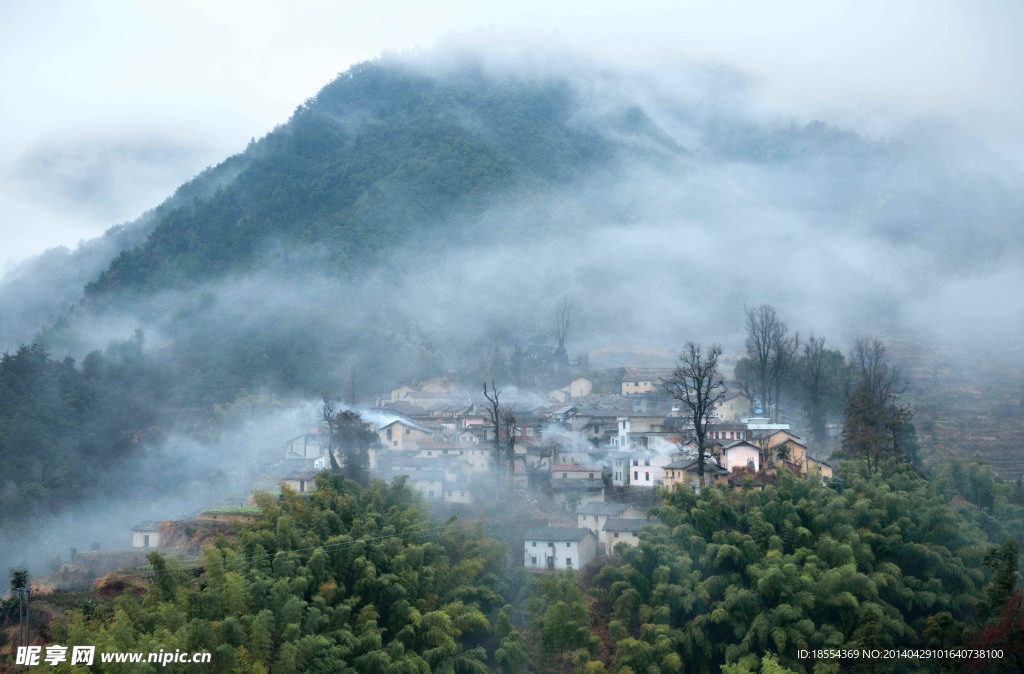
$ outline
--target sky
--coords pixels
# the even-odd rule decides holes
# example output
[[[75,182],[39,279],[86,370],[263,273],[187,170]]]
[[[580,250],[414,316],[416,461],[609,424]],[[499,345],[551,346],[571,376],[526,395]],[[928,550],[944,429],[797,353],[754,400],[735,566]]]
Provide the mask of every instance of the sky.
[[[822,119],[881,137],[908,124],[926,122],[978,137],[1015,162],[1024,166],[1024,125],[1019,121],[1024,102],[1024,4],[1016,0],[929,0],[833,2],[680,1],[589,2],[442,0],[433,2],[219,1],[180,0],[170,3],[69,0],[0,0],[0,245],[0,273],[19,260],[58,245],[72,247],[156,205],[179,184],[287,120],[293,109],[349,65],[384,53],[463,43],[520,49],[552,44],[613,65],[673,68],[691,62],[722,64],[746,78],[759,107],[801,120]]]

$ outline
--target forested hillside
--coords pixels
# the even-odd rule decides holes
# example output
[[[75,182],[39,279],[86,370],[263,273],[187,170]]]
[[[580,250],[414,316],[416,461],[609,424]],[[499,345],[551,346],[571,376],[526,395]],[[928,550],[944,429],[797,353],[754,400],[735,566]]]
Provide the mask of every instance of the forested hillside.
[[[453,76],[434,77],[376,63],[364,63],[345,73],[296,110],[291,120],[245,150],[248,169],[213,195],[168,213],[143,244],[124,252],[86,290],[91,297],[113,289],[136,288],[152,290],[192,283],[251,262],[270,247],[309,246],[308,255],[326,271],[343,277],[392,260],[385,253],[427,245],[435,250],[457,240],[463,227],[487,210],[526,192],[537,194],[552,186],[563,185],[598,168],[610,170],[621,147],[595,129],[573,121],[582,103],[565,81],[495,81],[469,68]],[[628,131],[645,134],[644,113],[636,111],[640,118]],[[664,147],[682,152],[667,139]]]
[[[52,628],[56,642],[97,645],[101,651],[211,651],[214,672],[469,672],[502,671],[663,672],[750,671],[837,672],[838,660],[799,657],[798,650],[872,648],[999,648],[1006,654],[995,670],[1023,658],[1020,619],[1003,611],[1020,600],[1017,547],[1006,534],[1020,535],[1022,509],[1001,496],[985,511],[959,501],[950,478],[927,482],[908,465],[893,461],[870,479],[856,460],[844,464],[845,489],[831,489],[784,473],[777,488],[672,492],[655,512],[665,522],[644,528],[639,548],[619,544],[620,560],[577,578],[573,572],[531,579],[507,562],[506,547],[485,535],[492,524],[504,529],[500,516],[478,524],[456,518],[432,524],[403,481],[364,488],[339,476],[318,478],[319,490],[308,498],[286,491],[280,499],[262,498],[263,520],[206,550],[198,580],[153,552],[151,586],[142,601],[128,595],[68,615]],[[965,661],[907,658],[872,662],[873,671],[960,671]],[[526,627],[515,628],[511,603],[521,603],[530,613]]]

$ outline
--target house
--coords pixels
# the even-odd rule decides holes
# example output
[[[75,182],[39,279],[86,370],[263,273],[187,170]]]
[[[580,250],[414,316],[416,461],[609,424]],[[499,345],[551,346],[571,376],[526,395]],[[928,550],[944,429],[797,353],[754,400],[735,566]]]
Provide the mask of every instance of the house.
[[[524,536],[524,567],[528,569],[545,570],[576,569],[581,568],[591,561],[597,554],[597,536],[588,528],[541,527],[528,529]]]
[[[432,501],[443,500],[443,489],[445,482],[445,473],[441,470],[432,469],[409,472],[400,472],[392,470],[381,471],[377,476],[386,482],[390,482],[403,475],[407,477],[407,485],[412,489],[419,492],[422,496]]]
[[[645,513],[633,505],[621,503],[605,502],[593,502],[577,509],[577,526],[590,528],[596,535],[600,536],[605,523],[612,518],[643,518]]]
[[[726,442],[738,440],[747,440],[750,432],[746,424],[738,423],[715,423],[707,427],[706,435],[706,439]]]
[[[472,502],[472,498],[468,482],[460,481],[445,484],[443,488],[443,501],[445,505],[458,503],[463,504],[468,504]]]
[[[806,456],[806,472],[809,476],[812,470],[817,470],[823,480],[832,478],[834,474],[833,466],[823,460],[814,458],[810,456]]]
[[[605,522],[602,533],[608,554],[614,553],[616,544],[623,543],[636,547],[639,543],[638,533],[644,525],[660,523],[659,520],[642,517],[636,518],[610,518]]]
[[[741,393],[740,392],[729,394],[715,407],[714,414],[715,416],[725,421],[732,421],[737,422],[743,418],[748,417],[752,409],[751,401],[748,397]]]
[[[381,445],[390,449],[416,449],[419,442],[433,440],[435,432],[433,429],[408,420],[395,420],[378,428],[377,431]]]
[[[281,483],[301,494],[310,493],[316,489],[315,478],[319,473],[315,471],[309,471],[293,474],[285,477]]]
[[[396,388],[391,391],[390,400],[392,402],[396,402],[402,400],[407,399],[409,395],[417,391],[417,389],[409,385],[403,385]]]
[[[571,464],[584,464],[591,460],[591,452],[592,446],[587,443],[580,438],[572,436],[563,436],[562,441],[555,441],[553,449],[553,462],[558,465]]]
[[[673,371],[657,369],[631,369],[626,372],[621,385],[621,395],[625,396],[653,392],[659,392],[663,390],[665,381],[671,378]]]
[[[659,433],[665,431],[665,418],[661,416],[648,416],[633,415],[617,417],[618,429],[618,438],[612,443],[622,450],[629,449],[633,444],[630,439],[646,433]]]
[[[663,486],[668,489],[673,489],[679,485],[692,486],[698,483],[698,463],[696,459],[677,459],[664,467],[664,477]],[[708,482],[717,482],[729,477],[730,471],[719,466],[710,458],[706,456],[705,465],[705,477]]]
[[[600,479],[573,479],[551,478],[550,484],[553,501],[564,509],[573,511],[580,506],[595,502],[604,502],[604,482]]]
[[[760,471],[760,449],[756,446],[744,440],[739,440],[722,446],[721,451],[721,463],[722,467],[730,471],[734,471],[740,468],[749,468],[754,472]]]
[[[807,446],[796,440],[788,439],[775,445],[769,450],[769,457],[773,464],[778,467],[783,465],[799,475],[806,475],[807,467]]]
[[[629,474],[631,458],[629,454],[621,453],[623,454],[612,454],[610,458],[611,468],[611,476],[613,486],[622,487],[629,484]]]
[[[555,464],[550,467],[551,477],[565,479],[586,479],[593,480],[602,478],[602,467],[573,464]]]
[[[314,459],[325,455],[327,450],[328,436],[322,430],[316,429],[293,438],[285,444],[285,456],[289,459]]]
[[[159,547],[160,536],[159,531],[159,522],[155,521],[146,521],[132,528],[133,539],[132,542],[132,547],[143,548],[155,548]]]
[[[626,470],[626,484],[631,487],[651,487],[659,486],[663,483],[665,476],[665,467],[672,462],[672,456],[650,452],[629,454]]]

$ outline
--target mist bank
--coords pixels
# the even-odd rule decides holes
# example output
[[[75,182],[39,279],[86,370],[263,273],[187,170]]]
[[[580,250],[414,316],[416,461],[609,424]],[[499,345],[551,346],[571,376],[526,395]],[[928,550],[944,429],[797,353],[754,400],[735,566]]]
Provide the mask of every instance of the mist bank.
[[[830,347],[847,349],[857,335],[881,333],[909,341],[1022,363],[1016,329],[1023,323],[1024,183],[1020,169],[981,145],[934,127],[894,129],[889,137],[869,137],[822,122],[802,123],[761,113],[741,77],[721,69],[694,67],[681,72],[610,68],[580,61],[481,57],[464,53],[393,56],[354,67],[297,110],[293,118],[224,163],[199,175],[151,213],[71,252],[57,251],[23,265],[0,283],[0,338],[5,351],[35,340],[57,361],[69,355],[85,371],[92,352],[132,339],[152,379],[135,400],[147,414],[108,425],[113,436],[156,427],[172,436],[140,439],[115,460],[97,460],[95,468],[119,477],[156,470],[163,479],[144,488],[135,483],[95,508],[103,519],[118,508],[137,514],[187,508],[149,496],[186,490],[193,508],[226,491],[222,479],[211,492],[190,487],[211,475],[229,476],[281,442],[309,425],[304,421],[254,426],[249,439],[173,438],[183,414],[207,420],[219,406],[257,395],[288,401],[354,389],[363,402],[396,386],[454,372],[475,388],[514,347],[554,348],[553,313],[560,301],[572,301],[575,322],[566,344],[570,361],[613,343],[677,352],[687,340],[722,342],[727,351],[742,351],[744,307],[771,303],[794,331],[828,336]],[[196,473],[130,463],[168,450],[182,466],[197,456]],[[70,432],[54,439],[54,452],[88,458]]]
[[[122,237],[81,271],[53,280],[29,267],[9,278],[1,298],[7,349],[30,339],[44,322],[71,304],[76,306],[53,349],[78,356],[141,327],[168,347],[197,325],[207,325],[210,339],[228,345],[256,324],[287,341],[300,324],[343,336],[368,315],[396,311],[418,340],[463,349],[484,335],[509,332],[513,314],[527,333],[548,332],[547,315],[559,297],[572,297],[584,317],[574,347],[581,352],[610,343],[642,343],[674,348],[685,338],[726,340],[740,332],[743,305],[769,301],[796,324],[845,339],[864,332],[896,333],[939,340],[980,339],[997,348],[1020,322],[1024,301],[1008,290],[1020,286],[1024,181],[1020,169],[982,146],[934,127],[902,128],[881,141],[822,123],[802,124],[761,114],[741,77],[722,69],[693,67],[683,72],[599,67],[576,58],[554,62],[428,51],[355,66],[299,109],[292,119],[237,157],[191,182],[187,193],[162,207],[134,239]],[[313,358],[322,363],[338,356],[350,337],[320,339]],[[360,152],[369,154],[368,179],[350,164]],[[93,291],[84,303],[73,288],[85,278]],[[18,292],[36,276],[35,293]]]

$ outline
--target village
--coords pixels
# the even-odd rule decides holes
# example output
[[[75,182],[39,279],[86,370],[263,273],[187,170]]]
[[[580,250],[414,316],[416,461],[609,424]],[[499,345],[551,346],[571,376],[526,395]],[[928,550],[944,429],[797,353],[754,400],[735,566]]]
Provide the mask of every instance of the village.
[[[436,511],[470,517],[478,509],[510,497],[532,510],[531,524],[545,523],[522,530],[522,566],[539,572],[581,568],[599,556],[614,557],[617,544],[637,545],[640,528],[654,522],[646,514],[658,501],[659,490],[699,489],[696,439],[692,420],[664,388],[673,370],[628,368],[617,393],[595,393],[594,380],[579,376],[564,387],[548,392],[546,403],[530,407],[517,400],[501,401],[493,390],[473,395],[449,379],[440,378],[415,385],[401,385],[365,408],[353,408],[367,443],[367,463],[373,478],[390,482],[400,477]],[[802,478],[826,481],[833,477],[833,467],[827,460],[833,446],[812,447],[783,420],[771,421],[746,395],[726,390],[708,421],[705,443],[705,483],[736,490],[759,489],[774,482],[779,469],[785,468]],[[340,452],[333,432],[339,413],[328,430],[326,422],[282,442],[282,459],[267,467],[245,505],[212,508],[182,522],[144,522],[132,530],[133,548],[164,549],[176,538],[175,550],[181,551],[182,532],[227,531],[233,522],[253,522],[259,515],[255,493],[279,494],[285,488],[306,496],[317,489],[317,475],[332,466],[327,448]]]

